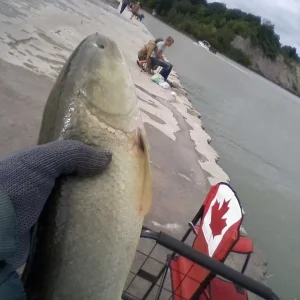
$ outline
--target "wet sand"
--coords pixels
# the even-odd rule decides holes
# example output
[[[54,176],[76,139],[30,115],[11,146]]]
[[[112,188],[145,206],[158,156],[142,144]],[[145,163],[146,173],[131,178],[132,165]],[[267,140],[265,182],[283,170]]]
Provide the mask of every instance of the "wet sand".
[[[0,71],[0,124],[2,133],[0,137],[0,157],[20,148],[36,144],[44,104],[54,81],[65,61],[76,46],[88,35],[96,32],[107,35],[116,41],[122,51],[133,77],[140,104],[142,115],[151,144],[151,157],[154,179],[154,198],[152,210],[145,220],[145,225],[155,230],[162,230],[180,238],[187,228],[187,224],[199,208],[210,186],[220,181],[230,181],[227,175],[216,163],[219,157],[215,150],[209,144],[211,138],[202,128],[202,123],[188,99],[175,71],[170,74],[171,81],[176,82],[179,88],[174,90],[178,96],[171,95],[171,90],[164,90],[152,82],[149,75],[141,72],[136,65],[136,56],[138,51],[152,36],[141,22],[129,19],[130,15],[126,10],[122,16],[115,8],[96,0],[84,1],[61,0],[57,1],[13,1],[3,0],[0,5],[0,44],[1,50]],[[250,263],[249,274],[259,280],[264,278],[265,266],[260,254],[256,253]],[[238,262],[238,258],[229,258],[228,263],[233,266]]]

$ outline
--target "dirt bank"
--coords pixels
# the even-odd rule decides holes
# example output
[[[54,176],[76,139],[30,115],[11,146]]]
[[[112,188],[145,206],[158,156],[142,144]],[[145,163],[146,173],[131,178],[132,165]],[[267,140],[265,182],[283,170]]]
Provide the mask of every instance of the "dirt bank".
[[[248,55],[251,60],[251,64],[249,68],[270,80],[271,81],[285,89],[299,96],[300,96],[300,64],[292,61],[287,62],[282,55],[279,55],[274,61],[266,57],[260,49],[253,46],[249,38],[245,39],[237,35],[232,44],[236,48],[241,50]]]

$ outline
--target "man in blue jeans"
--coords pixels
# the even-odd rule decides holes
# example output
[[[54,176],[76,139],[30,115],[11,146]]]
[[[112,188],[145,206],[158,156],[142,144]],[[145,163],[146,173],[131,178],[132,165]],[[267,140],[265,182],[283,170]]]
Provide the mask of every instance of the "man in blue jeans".
[[[163,56],[164,50],[165,52],[166,47],[170,47],[174,42],[174,39],[170,36],[164,41],[158,42],[151,56],[151,60],[153,64],[153,65],[157,65],[162,67],[162,69],[160,72],[160,73],[165,80],[166,82],[169,75],[172,70],[173,66],[172,64],[164,60]]]

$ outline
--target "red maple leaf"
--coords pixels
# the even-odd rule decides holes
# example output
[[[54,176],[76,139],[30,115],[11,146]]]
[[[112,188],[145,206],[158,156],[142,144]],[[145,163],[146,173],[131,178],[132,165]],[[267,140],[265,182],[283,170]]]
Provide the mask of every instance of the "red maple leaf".
[[[220,203],[217,200],[214,204],[212,208],[211,217],[210,227],[212,231],[213,237],[220,235],[224,227],[226,227],[226,219],[223,219],[223,217],[227,212],[229,209],[228,204],[230,200],[227,203],[224,198],[224,201],[221,207],[219,208]]]

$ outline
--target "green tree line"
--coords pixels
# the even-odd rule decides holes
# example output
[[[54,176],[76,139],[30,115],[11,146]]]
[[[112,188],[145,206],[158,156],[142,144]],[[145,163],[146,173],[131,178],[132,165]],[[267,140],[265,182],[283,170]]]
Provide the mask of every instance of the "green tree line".
[[[251,60],[245,53],[238,49],[234,48],[231,43],[237,34],[245,38],[250,38],[253,45],[259,47],[268,58],[275,60],[280,53],[289,61],[295,61],[300,62],[300,59],[295,48],[287,45],[281,45],[279,36],[275,33],[273,24],[269,21],[263,20],[258,16],[244,12],[238,9],[228,9],[225,4],[216,2],[208,4],[206,0],[141,0],[142,4],[149,9],[155,9],[156,13],[166,22],[178,29],[192,36],[198,40],[207,40],[214,48],[240,63],[247,66],[251,64]]]

